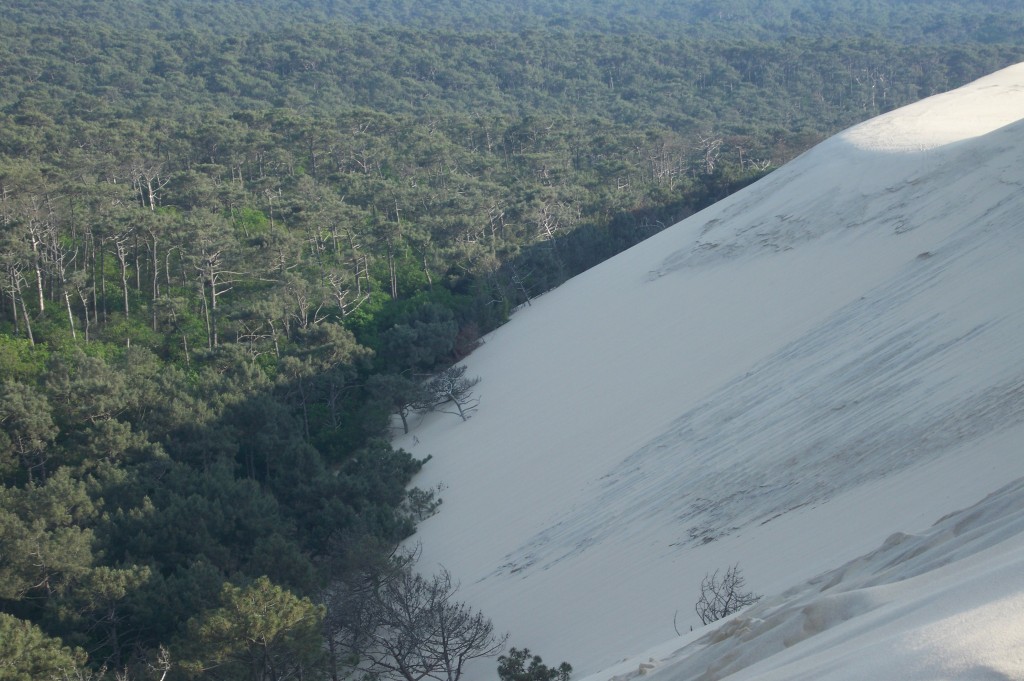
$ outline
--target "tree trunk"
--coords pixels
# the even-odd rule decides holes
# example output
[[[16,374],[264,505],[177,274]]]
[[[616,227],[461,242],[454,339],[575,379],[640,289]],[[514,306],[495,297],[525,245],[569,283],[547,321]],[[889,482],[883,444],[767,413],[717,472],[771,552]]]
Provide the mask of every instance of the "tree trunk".
[[[87,292],[81,289],[78,289],[78,295],[83,305],[84,313],[84,326],[83,330],[85,343],[89,342],[90,321],[88,302],[88,296]]]
[[[398,295],[397,274],[395,256],[393,243],[390,237],[386,240],[387,246],[387,256],[389,271],[390,292],[392,300],[398,300]]]
[[[19,295],[20,302],[28,338],[31,346],[34,346],[34,339],[31,324],[26,305],[25,304],[24,297]]]
[[[217,299],[218,295],[216,287],[216,280],[212,279],[210,284],[211,294],[210,319],[210,324],[212,331],[212,347],[216,347],[219,345],[217,321]]]
[[[127,269],[128,250],[125,238],[114,239],[116,251],[115,252],[120,268],[123,298],[123,306],[125,318],[127,321],[130,315],[129,298],[129,287]]]
[[[12,279],[12,287],[10,291],[11,303],[12,303],[11,312],[11,317],[16,335],[20,334],[20,323],[18,319],[18,313],[17,300],[13,286],[13,276]]]
[[[106,295],[106,289],[105,285],[106,281],[105,272],[105,249],[101,247],[99,250],[99,271],[100,293],[100,300],[102,301],[103,315],[103,320],[106,324],[108,317]],[[97,307],[97,315],[99,311]]]
[[[139,255],[138,234],[136,233],[133,238],[133,257],[135,269],[135,283],[136,291],[141,292],[141,268],[139,260]]]
[[[152,330],[156,333],[158,329],[157,316],[157,302],[159,298],[159,270],[158,247],[158,238],[156,234],[152,234],[152,286],[151,302],[152,312]]]
[[[45,311],[45,302],[43,276],[41,262],[41,256],[39,252],[39,248],[41,241],[33,230],[31,234],[31,240],[32,250],[34,255],[33,260],[33,265],[35,270],[38,296],[39,310],[40,314]]]
[[[70,328],[73,340],[77,340],[77,338],[71,304],[70,301],[70,296],[65,285],[63,293],[64,298],[66,303],[66,307],[68,315]]]
[[[211,327],[211,321],[208,302],[206,296],[206,283],[204,279],[200,283],[200,290],[202,301],[202,308],[204,315],[206,325],[208,340],[208,349],[213,350],[213,335]]]

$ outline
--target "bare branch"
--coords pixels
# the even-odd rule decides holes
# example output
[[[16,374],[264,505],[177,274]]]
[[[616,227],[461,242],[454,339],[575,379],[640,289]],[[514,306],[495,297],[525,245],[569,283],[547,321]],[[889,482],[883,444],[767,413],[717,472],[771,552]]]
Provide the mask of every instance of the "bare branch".
[[[702,581],[700,595],[695,605],[695,610],[704,625],[727,616],[760,600],[761,596],[744,590],[745,586],[745,580],[736,564],[727,569],[724,575],[719,579],[719,571],[706,575]]]
[[[428,579],[414,572],[407,563],[395,571],[378,575],[383,581],[371,580],[372,589],[340,585],[342,596],[329,602],[329,646],[337,663],[373,676],[398,681],[459,681],[469,660],[497,655],[504,647],[507,636],[496,636],[490,620],[454,598],[458,588],[445,569]]]

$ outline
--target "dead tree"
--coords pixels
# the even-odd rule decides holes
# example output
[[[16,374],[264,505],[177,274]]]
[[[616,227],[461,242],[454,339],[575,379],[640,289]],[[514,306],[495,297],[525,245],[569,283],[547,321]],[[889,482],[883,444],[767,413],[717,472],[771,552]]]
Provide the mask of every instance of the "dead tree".
[[[149,163],[139,160],[132,165],[131,176],[134,189],[141,206],[150,208],[153,212],[160,201],[160,194],[171,178],[161,176],[162,164],[156,163]]]
[[[18,333],[18,318],[19,304],[25,327],[27,337],[31,345],[35,346],[30,317],[22,291],[23,287],[28,285],[22,272],[23,264],[14,258],[5,258],[0,261],[0,269],[3,273],[3,293],[10,297],[12,318],[14,324],[15,332]]]
[[[446,570],[427,580],[406,565],[363,588],[348,588],[329,610],[328,618],[333,624],[329,637],[329,647],[335,664],[381,679],[396,681],[459,681],[467,662],[476,658],[496,656],[504,647],[508,636],[496,636],[490,620],[464,603],[453,599],[458,588]]]
[[[465,421],[468,417],[479,405],[479,399],[473,396],[472,388],[481,381],[479,377],[471,379],[465,378],[466,366],[452,366],[428,380],[425,386],[425,402],[419,403],[418,407],[428,411],[439,410],[446,413],[457,413],[444,410],[447,404],[454,404],[459,416]]]
[[[700,596],[695,605],[695,609],[698,616],[705,625],[725,617],[759,601],[761,596],[744,590],[746,581],[737,565],[728,568],[720,580],[718,570],[702,579]]]

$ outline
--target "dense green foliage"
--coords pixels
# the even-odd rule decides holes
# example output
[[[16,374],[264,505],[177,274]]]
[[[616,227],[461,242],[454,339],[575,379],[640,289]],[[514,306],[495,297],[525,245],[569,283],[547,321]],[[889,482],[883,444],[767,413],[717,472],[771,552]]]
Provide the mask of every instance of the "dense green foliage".
[[[438,502],[427,492],[405,489],[423,462],[390,447],[386,437],[426,403],[425,380],[464,356],[520,304],[750,182],[844,126],[989,73],[1024,56],[1020,2],[734,2],[726,14],[714,3],[533,0],[522,3],[136,0],[69,0],[53,3],[0,0],[0,496],[0,655],[0,679],[125,674],[132,678],[271,678],[322,673],[319,593],[332,579],[380,562]]]
[[[512,647],[507,655],[503,655],[498,658],[498,676],[501,681],[569,681],[573,667],[564,661],[556,668],[545,665],[539,655],[531,655],[530,650],[526,648],[519,649]]]
[[[82,651],[73,651],[61,645],[59,641],[46,637],[36,626],[0,612],[0,681],[38,681],[61,678],[65,670],[70,670],[81,667],[85,657]]]
[[[99,0],[67,0],[42,7],[31,0],[5,0],[9,18],[20,23],[40,19],[56,23],[69,12],[90,20],[135,30],[181,28],[209,30],[224,34],[269,30],[284,23],[311,24],[334,22],[364,26],[391,26],[480,32],[496,28],[514,33],[525,29],[582,28],[597,33],[627,34],[665,38],[695,35],[715,37],[740,35],[757,40],[776,40],[792,36],[845,38],[870,35],[907,43],[1021,43],[1024,39],[1024,17],[1018,0],[899,0],[888,2],[853,0],[736,0],[727,4],[706,0],[647,0],[641,3],[625,3],[618,0],[520,0],[514,4],[497,0],[431,0],[378,2],[374,0],[224,0],[165,0],[161,2],[103,2]]]

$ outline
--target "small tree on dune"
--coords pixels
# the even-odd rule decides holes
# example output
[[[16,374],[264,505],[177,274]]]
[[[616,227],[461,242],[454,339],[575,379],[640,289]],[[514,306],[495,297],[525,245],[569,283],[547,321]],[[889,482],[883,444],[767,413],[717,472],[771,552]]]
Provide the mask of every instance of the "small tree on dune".
[[[701,584],[700,595],[695,605],[695,609],[698,616],[705,625],[725,617],[760,600],[761,596],[745,590],[745,579],[737,565],[732,565],[720,579],[718,570],[704,577]]]
[[[465,377],[466,366],[454,366],[446,369],[439,374],[428,380],[425,386],[425,400],[419,406],[426,410],[438,410],[445,411],[442,407],[452,403],[457,410],[458,414],[464,422],[479,404],[479,399],[473,396],[472,388],[480,381],[479,377],[470,379]]]

